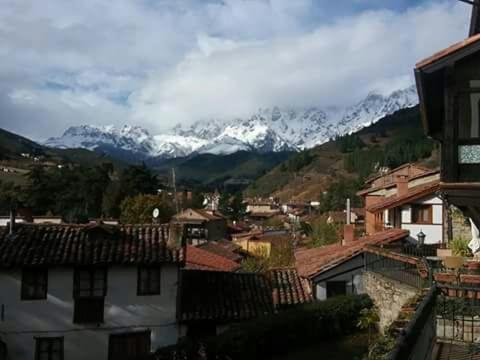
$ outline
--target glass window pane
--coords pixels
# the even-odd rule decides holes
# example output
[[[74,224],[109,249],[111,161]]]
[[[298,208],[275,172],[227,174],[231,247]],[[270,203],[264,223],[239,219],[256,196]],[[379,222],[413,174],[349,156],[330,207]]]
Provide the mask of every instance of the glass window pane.
[[[49,341],[46,339],[41,339],[37,340],[40,342],[39,348],[40,352],[48,352],[49,348]]]
[[[480,92],[472,93],[466,92],[458,94],[458,115],[458,135],[460,139],[480,138]],[[480,87],[480,81],[476,80],[472,80],[470,83],[470,87]]]
[[[462,164],[480,164],[480,145],[460,145],[458,148],[459,163]]]

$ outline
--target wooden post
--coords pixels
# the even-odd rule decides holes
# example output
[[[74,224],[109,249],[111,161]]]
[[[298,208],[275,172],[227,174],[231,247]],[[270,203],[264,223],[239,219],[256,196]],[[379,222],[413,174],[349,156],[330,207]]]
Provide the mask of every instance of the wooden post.
[[[453,182],[457,180],[458,174],[458,154],[457,143],[456,104],[457,102],[455,98],[454,68],[451,66],[445,70],[445,93],[444,100],[445,114],[443,130],[443,138],[441,156],[442,169],[441,174],[442,181],[447,182]]]

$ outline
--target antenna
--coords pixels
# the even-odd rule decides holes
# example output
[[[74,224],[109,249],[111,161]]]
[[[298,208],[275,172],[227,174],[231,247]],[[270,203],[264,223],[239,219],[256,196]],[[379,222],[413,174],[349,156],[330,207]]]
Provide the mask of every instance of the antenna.
[[[172,166],[172,178],[174,194],[174,198],[176,213],[180,212],[179,211],[178,204],[177,194],[176,183],[175,170]]]
[[[157,223],[158,221],[159,216],[160,214],[160,210],[157,208],[155,208],[152,213],[153,223]]]

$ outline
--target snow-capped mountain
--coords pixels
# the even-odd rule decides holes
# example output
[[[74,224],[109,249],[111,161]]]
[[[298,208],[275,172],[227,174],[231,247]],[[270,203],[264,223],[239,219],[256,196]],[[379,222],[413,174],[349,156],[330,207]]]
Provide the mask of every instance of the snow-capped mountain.
[[[362,101],[355,105],[342,109],[321,109],[317,108],[301,109],[294,109],[275,107],[268,109],[261,109],[247,119],[236,118],[228,121],[218,119],[200,120],[189,126],[178,125],[166,134],[152,136],[147,130],[137,126],[125,126],[121,128],[83,125],[69,128],[61,137],[48,139],[45,145],[60,148],[70,148],[105,149],[131,152],[138,157],[163,157],[168,158],[184,156],[194,153],[204,153],[225,154],[243,150],[254,150],[264,152],[306,149],[321,144],[336,136],[357,131],[400,109],[411,107],[418,103],[417,90],[413,86],[406,89],[396,91],[387,96],[371,93]]]

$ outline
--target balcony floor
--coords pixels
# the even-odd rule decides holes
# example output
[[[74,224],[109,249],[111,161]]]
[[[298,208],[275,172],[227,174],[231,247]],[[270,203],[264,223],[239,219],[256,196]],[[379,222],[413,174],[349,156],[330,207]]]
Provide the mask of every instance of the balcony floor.
[[[472,344],[465,344],[443,343],[437,343],[437,352],[436,356],[433,360],[480,360],[480,344],[470,345]]]

